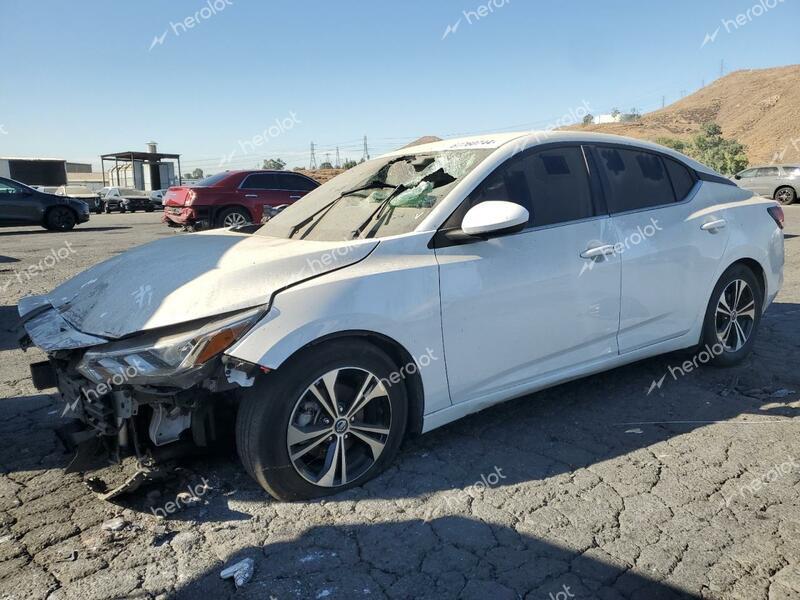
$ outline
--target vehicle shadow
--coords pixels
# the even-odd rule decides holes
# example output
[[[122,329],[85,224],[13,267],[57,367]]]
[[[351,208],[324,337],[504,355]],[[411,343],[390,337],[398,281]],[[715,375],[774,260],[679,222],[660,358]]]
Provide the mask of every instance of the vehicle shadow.
[[[800,336],[800,304],[774,304],[764,318],[754,353],[738,367],[717,370],[688,352],[660,356],[503,403],[406,442],[397,460],[385,473],[364,485],[330,497],[330,502],[349,502],[370,499],[426,498],[436,493],[453,494],[474,486],[493,473],[502,473],[494,488],[542,481],[634,453],[678,436],[718,423],[782,419],[799,417],[800,373],[786,367],[785,357],[795,354]],[[231,446],[222,452],[182,461],[187,471],[215,479],[215,486],[242,492],[255,503],[271,502],[268,496],[245,474]],[[203,515],[194,507],[168,515],[166,519],[210,521],[239,517],[229,512],[227,498],[213,490],[204,500]],[[5,433],[8,451],[35,432],[37,436],[65,422],[56,415],[35,424],[34,429],[13,428]],[[11,422],[30,398],[0,400],[0,422]],[[118,503],[149,514],[150,510],[142,501],[146,487]],[[13,470],[18,468],[20,457],[0,454],[0,462]],[[179,483],[160,485],[164,497],[173,497],[181,490]],[[60,412],[61,402],[54,399],[38,415]],[[59,459],[51,453],[39,468],[58,468]],[[731,423],[730,436],[737,436],[737,427]],[[686,361],[697,363],[697,368],[686,369]],[[24,468],[32,469],[29,455]],[[3,348],[10,344],[3,334]],[[70,458],[64,454],[62,467]]]
[[[12,263],[16,263],[21,261],[20,260],[16,258],[7,256],[0,255],[0,264]]]
[[[95,232],[102,232],[119,230],[132,229],[132,226],[91,227],[83,227],[79,224],[76,228],[68,232],[51,231],[43,228],[38,229],[5,231],[0,230],[0,237],[42,234],[69,234]]]
[[[529,597],[554,598],[636,598],[655,600],[699,597],[631,571],[624,563],[605,562],[586,553],[579,554],[501,525],[453,516],[424,521],[419,519],[370,524],[313,527],[297,537],[289,530],[277,533],[273,538],[283,539],[263,545],[253,545],[226,558],[224,565],[218,559],[202,574],[177,589],[173,597],[191,599],[200,597],[223,598],[344,598],[369,597],[438,598],[492,598],[497,599]],[[254,560],[253,579],[236,591],[233,581],[220,579],[220,570],[246,558]]]
[[[19,318],[16,306],[0,306],[0,351],[18,349],[17,337]],[[3,284],[7,283],[0,278],[0,295],[3,291]],[[29,373],[22,373],[21,376],[27,376]],[[12,275],[7,276],[12,277]]]

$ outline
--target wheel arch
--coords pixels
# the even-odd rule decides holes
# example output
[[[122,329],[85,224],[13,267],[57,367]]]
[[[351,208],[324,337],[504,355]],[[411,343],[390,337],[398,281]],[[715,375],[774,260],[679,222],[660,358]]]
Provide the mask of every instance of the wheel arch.
[[[75,218],[77,224],[78,224],[79,216],[78,212],[72,207],[67,204],[53,204],[45,208],[42,217],[42,222],[43,226],[47,224],[47,221],[51,212],[58,208],[65,208],[71,212]]]
[[[738,265],[743,265],[752,271],[760,283],[761,285],[762,298],[765,302],[768,292],[768,282],[765,269],[758,260],[748,257],[743,257],[735,260],[725,267],[720,275],[720,277],[732,267]]]
[[[404,369],[404,379],[409,403],[406,433],[413,436],[421,434],[423,425],[424,405],[424,390],[422,378],[419,373],[420,367],[413,358],[410,352],[400,343],[388,336],[373,331],[363,330],[348,330],[328,334],[307,343],[293,352],[283,363],[290,361],[300,353],[312,347],[330,342],[348,339],[368,342],[386,353],[400,369],[404,365],[414,364],[418,366],[413,373]]]

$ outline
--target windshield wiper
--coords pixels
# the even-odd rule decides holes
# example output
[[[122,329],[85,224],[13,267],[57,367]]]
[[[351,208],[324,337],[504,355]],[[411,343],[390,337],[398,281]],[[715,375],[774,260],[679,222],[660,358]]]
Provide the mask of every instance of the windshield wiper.
[[[395,186],[378,181],[373,181],[363,186],[343,192],[336,198],[302,221],[293,226],[289,233],[288,238],[290,239],[301,229],[313,221],[319,214],[319,219],[304,233],[303,237],[307,236],[310,232],[339,201],[345,197],[361,191],[372,189],[390,187]]]
[[[375,217],[383,211],[395,197],[407,189],[404,183],[396,186],[386,186],[389,187],[394,187],[393,191],[388,195],[368,217],[368,218],[359,225],[356,229],[352,231],[351,239],[357,239]]]

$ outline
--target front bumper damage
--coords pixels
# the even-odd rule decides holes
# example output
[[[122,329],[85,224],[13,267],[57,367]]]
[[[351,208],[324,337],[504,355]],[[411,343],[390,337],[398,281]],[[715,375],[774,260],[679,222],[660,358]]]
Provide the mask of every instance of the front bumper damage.
[[[57,388],[63,405],[61,414],[66,424],[56,432],[64,445],[76,453],[65,471],[84,473],[86,484],[103,499],[109,499],[148,483],[169,477],[179,457],[199,454],[221,441],[232,428],[238,389],[252,384],[255,366],[222,356],[210,361],[189,380],[180,377],[166,385],[132,385],[121,377],[100,383],[89,380],[76,368],[86,350],[109,340],[85,334],[72,327],[49,303],[43,302],[33,305],[28,302],[19,306],[24,331],[19,340],[23,350],[35,345],[46,352],[48,360],[31,365],[31,376],[35,387],[40,390]]]

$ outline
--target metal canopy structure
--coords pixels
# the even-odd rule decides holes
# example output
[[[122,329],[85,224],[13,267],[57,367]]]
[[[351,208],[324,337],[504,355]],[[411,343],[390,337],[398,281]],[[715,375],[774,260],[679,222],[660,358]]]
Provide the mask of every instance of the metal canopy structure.
[[[106,180],[105,161],[114,161],[117,175],[117,185],[119,185],[119,166],[120,162],[127,163],[141,162],[150,165],[161,165],[163,160],[173,160],[177,161],[177,170],[178,184],[182,186],[182,179],[179,154],[155,152],[131,151],[127,151],[105,154],[100,156],[101,162],[101,171],[103,175],[103,186],[106,187]]]

